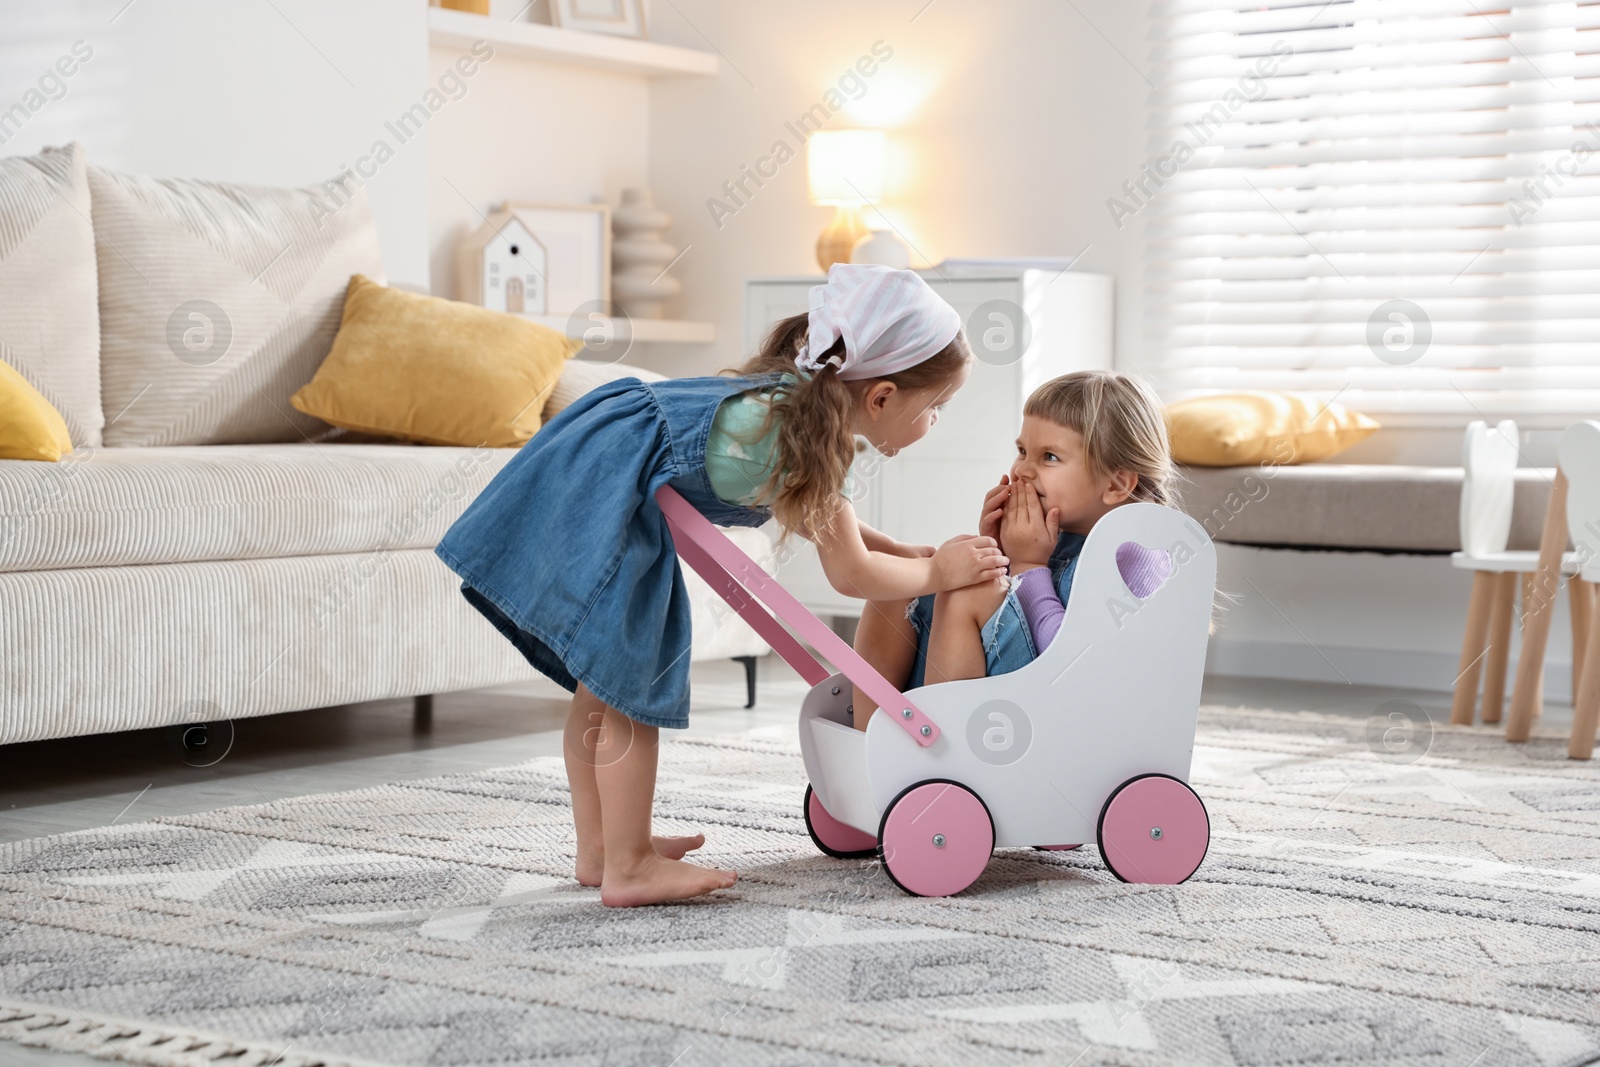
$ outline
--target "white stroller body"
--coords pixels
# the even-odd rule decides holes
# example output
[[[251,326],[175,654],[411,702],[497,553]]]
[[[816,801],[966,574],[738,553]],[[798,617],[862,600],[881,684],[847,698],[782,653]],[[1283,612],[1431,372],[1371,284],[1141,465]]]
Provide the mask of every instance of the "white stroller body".
[[[807,824],[818,847],[835,856],[879,854],[895,883],[918,895],[949,895],[977,880],[995,847],[1070,848],[1094,839],[1112,872],[1125,881],[1180,883],[1197,869],[1210,841],[1204,806],[1188,785],[1216,572],[1215,548],[1198,523],[1174,509],[1139,502],[1115,508],[1096,524],[1083,546],[1059,632],[1033,662],[1004,675],[930,685],[900,694],[724,538],[724,543],[747,567],[705,538],[722,536],[680,497],[674,501],[661,499],[681,553],[814,684],[800,710],[800,742],[811,787],[805,801]],[[767,627],[751,617],[749,597],[729,596],[729,570],[844,671],[830,675],[762,611]],[[883,698],[865,733],[852,727],[850,679]],[[722,582],[705,573],[705,552],[734,567],[717,568]]]

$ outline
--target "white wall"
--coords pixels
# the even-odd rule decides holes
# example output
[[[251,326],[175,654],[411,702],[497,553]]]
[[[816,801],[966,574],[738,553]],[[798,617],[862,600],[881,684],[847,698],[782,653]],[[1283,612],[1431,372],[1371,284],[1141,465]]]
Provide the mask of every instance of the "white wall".
[[[1447,557],[1347,552],[1310,552],[1218,545],[1218,588],[1236,600],[1221,611],[1207,664],[1216,673],[1449,690],[1454,686],[1472,579],[1470,573],[1452,567]],[[1551,701],[1569,701],[1572,657],[1569,605],[1564,588],[1558,595],[1546,655],[1546,695]],[[1514,624],[1511,676],[1515,675],[1520,636]]]
[[[383,124],[418,100],[426,74],[426,10],[420,0],[339,0],[274,0],[273,4],[189,0],[0,0],[0,110],[14,105],[77,39],[93,48],[93,56],[65,84],[65,96],[46,102],[0,149],[2,155],[30,154],[43,145],[82,141],[90,162],[134,173],[294,186],[320,183],[356,161],[384,133]],[[401,147],[368,184],[390,280],[426,284],[427,134]]]
[[[652,6],[651,34],[657,40],[721,52],[724,66],[717,78],[655,82],[650,96],[650,176],[660,204],[677,218],[668,238],[691,249],[674,270],[685,284],[679,315],[715,321],[720,339],[712,350],[649,353],[655,368],[690,374],[715,369],[741,357],[742,281],[752,275],[817,273],[813,247],[833,210],[808,203],[803,152],[718,229],[705,203],[782,138],[797,143],[784,124],[809,109],[878,40],[895,52],[866,83],[866,94],[831,120],[828,127],[882,126],[891,132],[891,194],[883,209],[917,251],[912,265],[958,256],[1073,255],[1089,245],[1080,269],[1116,275],[1118,362],[1130,366],[1139,353],[1139,232],[1136,222],[1116,231],[1103,204],[1143,162],[1146,82],[1134,65],[1145,63],[1145,4],[1114,0],[1012,0],[1004,5],[967,0],[862,3],[836,0],[781,5],[734,0],[679,0]]]
[[[482,224],[492,205],[508,199],[555,203],[619,202],[621,188],[648,182],[649,90],[645,79],[537,62],[501,53],[477,68],[462,99],[450,103],[430,119],[428,225],[431,290],[438,295],[457,297],[455,249],[460,239]],[[430,78],[436,81],[461,55],[461,49],[429,48]]]

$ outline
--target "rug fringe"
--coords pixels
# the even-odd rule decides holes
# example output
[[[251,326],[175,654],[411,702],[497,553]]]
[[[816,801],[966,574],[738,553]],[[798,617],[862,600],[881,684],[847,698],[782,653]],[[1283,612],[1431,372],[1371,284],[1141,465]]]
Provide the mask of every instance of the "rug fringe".
[[[0,1040],[55,1051],[78,1052],[104,1059],[117,1059],[144,1067],[279,1067],[391,1067],[374,1061],[284,1047],[209,1032],[96,1013],[90,1013],[0,997]]]

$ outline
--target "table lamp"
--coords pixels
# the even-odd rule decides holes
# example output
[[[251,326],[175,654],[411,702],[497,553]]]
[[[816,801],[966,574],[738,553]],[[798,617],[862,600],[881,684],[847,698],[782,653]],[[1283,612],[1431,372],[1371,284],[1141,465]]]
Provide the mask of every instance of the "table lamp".
[[[818,263],[825,273],[835,262],[849,262],[854,244],[869,232],[861,217],[861,208],[883,197],[885,144],[886,136],[880,129],[818,130],[807,141],[809,196],[814,203],[836,205],[836,213],[830,225],[820,235],[816,248]]]

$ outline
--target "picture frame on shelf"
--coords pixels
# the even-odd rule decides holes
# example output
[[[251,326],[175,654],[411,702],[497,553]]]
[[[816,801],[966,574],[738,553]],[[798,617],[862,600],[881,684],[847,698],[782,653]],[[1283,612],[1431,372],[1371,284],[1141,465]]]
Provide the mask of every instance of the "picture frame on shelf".
[[[646,31],[642,0],[549,0],[553,23],[563,28],[640,39],[646,38]]]
[[[611,228],[610,207],[605,204],[554,204],[508,200],[497,207],[495,216],[508,212],[533,236],[544,261],[543,310],[529,314],[566,315],[597,302],[609,304],[611,297]],[[478,299],[462,280],[466,299]]]

